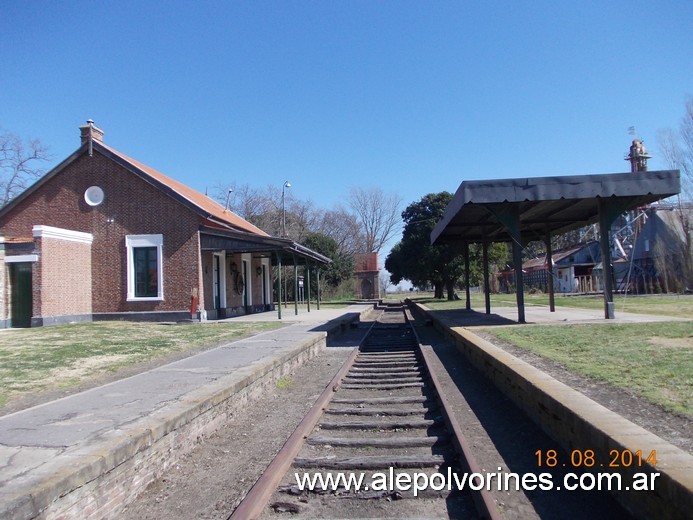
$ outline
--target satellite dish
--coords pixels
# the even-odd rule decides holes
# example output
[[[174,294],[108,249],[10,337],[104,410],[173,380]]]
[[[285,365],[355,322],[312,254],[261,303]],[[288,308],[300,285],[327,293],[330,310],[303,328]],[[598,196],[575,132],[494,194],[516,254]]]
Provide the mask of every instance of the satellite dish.
[[[84,194],[84,198],[86,203],[90,206],[96,206],[100,205],[103,201],[105,196],[103,189],[97,186],[92,186],[87,188]]]

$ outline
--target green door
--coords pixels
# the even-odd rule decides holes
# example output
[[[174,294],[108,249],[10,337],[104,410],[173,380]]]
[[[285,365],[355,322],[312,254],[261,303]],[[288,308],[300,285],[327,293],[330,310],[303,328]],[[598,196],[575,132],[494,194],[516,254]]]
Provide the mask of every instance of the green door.
[[[11,327],[30,327],[32,314],[32,263],[26,262],[11,263]]]

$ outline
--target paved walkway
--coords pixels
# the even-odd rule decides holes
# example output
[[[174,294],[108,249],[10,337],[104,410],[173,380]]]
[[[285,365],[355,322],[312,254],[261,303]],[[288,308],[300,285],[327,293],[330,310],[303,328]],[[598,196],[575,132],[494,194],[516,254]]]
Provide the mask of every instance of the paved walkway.
[[[107,460],[127,443],[129,438],[142,431],[156,431],[162,424],[184,415],[208,396],[229,389],[291,355],[310,339],[339,326],[339,322],[354,319],[373,305],[359,304],[337,309],[329,308],[296,314],[285,312],[282,321],[288,326],[220,346],[127,378],[31,408],[0,417],[0,518],[5,518],[9,505],[54,477],[65,473],[67,467],[73,471],[76,466],[100,457]],[[265,313],[245,317],[235,320],[276,321],[276,313]]]
[[[293,302],[289,302],[286,306],[282,306],[282,318],[279,320],[277,310],[269,312],[252,314],[219,320],[209,323],[222,322],[235,322],[239,321],[254,322],[279,321],[284,323],[325,323],[334,318],[349,312],[358,312],[365,307],[373,308],[373,304],[361,303],[351,305],[347,304],[340,308],[336,308],[331,305],[322,305],[318,311],[315,302],[311,302],[311,309],[309,313],[305,304],[299,305],[297,314]]]
[[[640,323],[651,322],[678,321],[690,321],[685,318],[681,318],[658,315],[629,313],[616,311],[615,318],[608,320],[604,318],[604,311],[600,310],[557,307],[555,312],[549,312],[549,306],[525,305],[525,320],[527,324],[588,324]],[[463,309],[447,310],[433,310],[436,314],[454,319],[454,325],[466,327],[477,326],[510,325],[517,325],[518,312],[516,307],[495,307],[491,306],[491,314],[487,315],[483,308],[468,311]]]

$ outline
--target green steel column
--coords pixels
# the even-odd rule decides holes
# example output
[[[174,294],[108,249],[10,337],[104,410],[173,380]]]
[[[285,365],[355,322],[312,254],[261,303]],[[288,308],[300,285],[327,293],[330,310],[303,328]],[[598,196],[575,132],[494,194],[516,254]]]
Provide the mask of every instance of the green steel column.
[[[549,229],[547,225],[545,241],[546,247],[547,275],[548,288],[549,296],[549,300],[550,312],[555,312],[555,305],[554,282],[554,271],[553,266],[552,255],[551,234]]]
[[[612,278],[613,275],[611,263],[610,230],[613,223],[618,215],[615,211],[610,208],[608,202],[599,197],[598,201],[599,219],[600,245],[602,260],[602,266],[604,293],[604,309],[605,319],[614,319],[613,281]]]
[[[463,249],[465,272],[465,284],[466,306],[466,310],[471,310],[471,306],[470,289],[469,285],[470,283],[470,270],[469,247],[469,243],[464,241]]]
[[[321,299],[320,288],[320,269],[318,266],[316,274],[317,280],[316,279],[317,287],[317,309],[320,310],[320,303]]]
[[[282,320],[282,260],[281,255],[277,252],[277,261],[278,281],[277,286],[278,286],[277,290],[278,298],[278,319]]]
[[[306,302],[307,300],[307,311],[310,312],[310,294],[311,290],[310,275],[310,267],[307,262],[305,268],[306,277],[307,293],[307,295]]]
[[[518,323],[525,324],[524,287],[522,265],[522,250],[523,248],[521,239],[520,226],[519,206],[514,206],[515,209],[511,223],[512,250],[515,275],[516,289],[516,299],[518,311]]]
[[[484,285],[485,305],[485,310],[486,314],[491,314],[490,291],[489,261],[488,256],[488,241],[484,238],[482,248],[482,256],[483,278]]]
[[[298,266],[296,261],[296,257],[295,256],[293,257],[294,263],[294,299],[295,315],[298,315]]]
[[[525,323],[524,288],[522,268],[522,250],[523,250],[520,221],[520,208],[518,203],[512,203],[514,204],[498,207],[496,211],[491,210],[499,221],[504,225],[510,236],[512,243],[512,255],[514,267],[516,294],[516,299],[518,311],[518,323]]]

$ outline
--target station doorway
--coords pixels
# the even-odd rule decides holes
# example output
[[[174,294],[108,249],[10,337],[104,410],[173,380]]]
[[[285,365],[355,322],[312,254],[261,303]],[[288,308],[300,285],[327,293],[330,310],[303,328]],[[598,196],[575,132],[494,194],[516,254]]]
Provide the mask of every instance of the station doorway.
[[[17,262],[9,264],[10,272],[10,279],[11,307],[10,316],[11,322],[10,326],[18,328],[27,327],[31,327],[31,321],[33,304],[32,289],[32,262]]]

